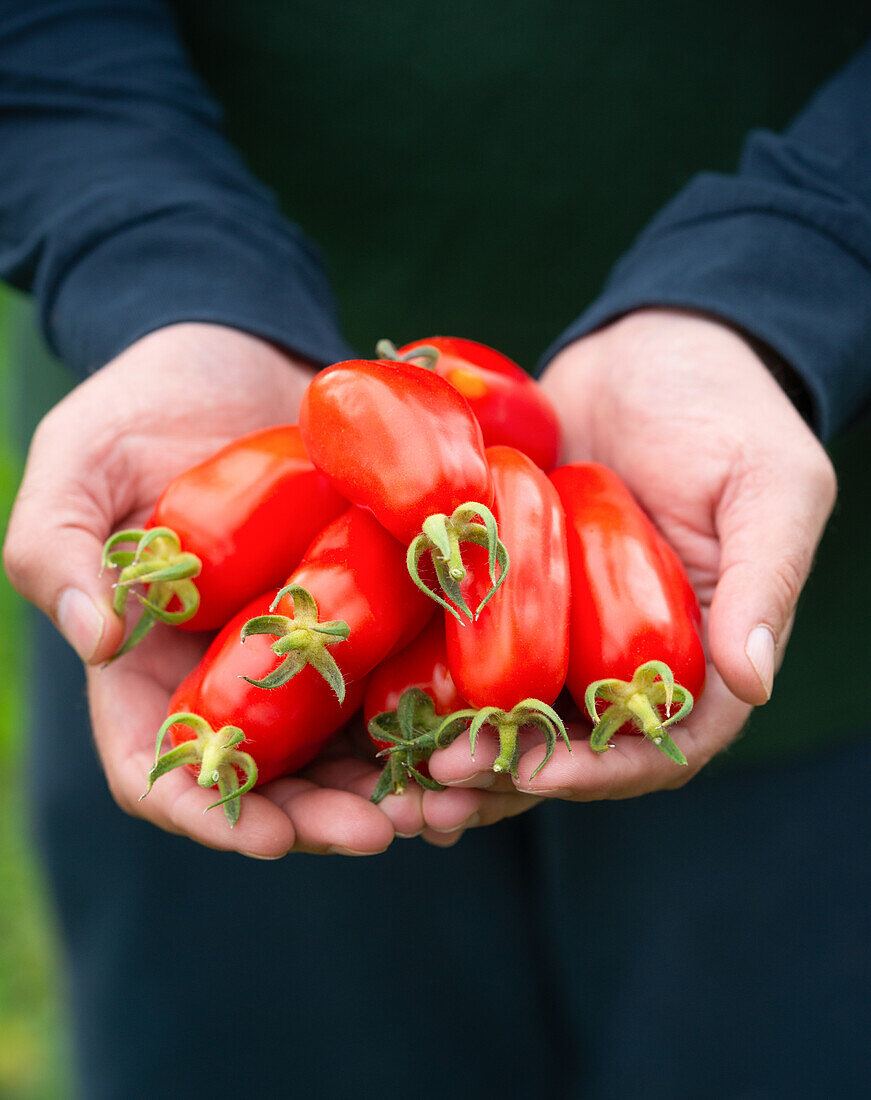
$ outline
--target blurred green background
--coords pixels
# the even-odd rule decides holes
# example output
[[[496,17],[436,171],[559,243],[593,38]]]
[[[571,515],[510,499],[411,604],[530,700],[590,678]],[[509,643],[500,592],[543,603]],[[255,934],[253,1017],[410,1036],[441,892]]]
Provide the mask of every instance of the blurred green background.
[[[24,606],[0,570],[0,748],[0,1100],[65,1100],[72,1095],[60,958],[50,905],[33,851],[26,786],[24,780],[27,718],[24,673],[27,656],[26,618]],[[21,371],[13,371],[30,321],[26,305],[15,295],[0,290],[0,413],[3,431],[0,435],[0,534],[4,533],[23,462],[23,445],[40,404],[51,401],[66,382],[57,369],[42,372],[43,385],[31,388],[32,395],[27,403],[20,387]]]

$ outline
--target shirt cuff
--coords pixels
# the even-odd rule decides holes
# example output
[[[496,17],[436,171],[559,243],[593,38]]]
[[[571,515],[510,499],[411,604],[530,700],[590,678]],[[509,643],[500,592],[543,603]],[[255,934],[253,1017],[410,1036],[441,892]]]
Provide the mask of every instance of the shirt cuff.
[[[635,309],[658,306],[694,309],[722,318],[770,347],[794,369],[806,386],[813,404],[813,426],[825,440],[861,412],[869,392],[868,353],[871,342],[871,271],[861,257],[817,228],[769,210],[748,210],[664,226],[645,233],[615,267],[602,295],[559,338],[543,355],[539,371],[566,345]]]
[[[43,328],[55,353],[78,373],[91,373],[138,339],[156,329],[179,322],[212,322],[237,328],[277,343],[292,353],[320,366],[354,356],[351,348],[343,340],[330,287],[312,246],[295,227],[277,218],[264,221],[241,208],[221,208],[183,202],[144,214],[104,210],[105,234],[90,241],[86,253],[68,258],[52,286],[36,289],[42,308]]]

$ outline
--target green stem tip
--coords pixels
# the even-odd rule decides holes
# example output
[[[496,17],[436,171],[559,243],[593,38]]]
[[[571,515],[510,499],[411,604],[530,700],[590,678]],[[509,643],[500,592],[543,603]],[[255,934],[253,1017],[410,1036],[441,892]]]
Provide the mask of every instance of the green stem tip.
[[[312,665],[331,687],[340,703],[345,699],[345,684],[343,674],[327,647],[347,639],[350,633],[348,625],[343,621],[319,622],[317,602],[308,590],[297,584],[289,584],[280,590],[270,606],[269,613],[249,620],[241,628],[241,641],[254,634],[274,635],[277,639],[271,649],[284,660],[269,674],[260,680],[244,677],[251,685],[272,690],[286,683],[308,665]],[[273,613],[281,600],[289,595],[293,599],[293,617]]]
[[[139,597],[142,607],[142,614],[125,642],[110,660],[114,660],[131,650],[158,621],[171,625],[177,625],[190,620],[199,608],[200,594],[193,580],[201,572],[202,562],[196,555],[182,550],[178,535],[167,526],[144,529],[129,529],[116,532],[104,544],[100,568],[117,568],[120,574],[115,584],[113,606],[117,615],[123,615],[128,594],[134,584],[146,585],[146,594]],[[170,611],[166,609],[175,598],[181,606],[178,611]],[[122,550],[117,547],[134,542],[134,550]]]
[[[612,747],[611,739],[625,723],[631,723],[662,752],[678,765],[687,766],[687,760],[666,729],[690,714],[694,704],[693,696],[686,688],[675,682],[673,673],[666,663],[654,660],[643,663],[636,668],[631,681],[604,679],[590,683],[585,694],[585,707],[594,726],[591,736],[590,745],[594,752],[601,753]],[[597,700],[605,701],[608,705],[602,714],[598,713]],[[665,707],[666,717],[662,717],[659,707]],[[678,703],[678,710],[672,714],[672,705]]]
[[[540,730],[545,736],[546,752],[543,759],[533,772],[531,778],[538,774],[552,756],[559,735],[572,753],[572,747],[562,719],[552,707],[537,699],[529,698],[521,701],[508,711],[492,706],[458,711],[444,719],[435,733],[436,747],[444,747],[452,742],[461,733],[468,729],[470,737],[471,754],[474,759],[477,737],[482,727],[488,724],[497,731],[500,750],[492,770],[497,773],[508,772],[516,780],[520,749],[518,733],[521,727],[532,726]]]
[[[226,725],[215,731],[204,718],[192,712],[178,712],[168,716],[158,732],[155,753],[155,761],[149,773],[147,787],[140,800],[146,797],[156,780],[168,772],[182,766],[199,766],[197,781],[200,786],[206,788],[217,786],[221,797],[204,811],[223,805],[226,818],[232,828],[238,821],[241,809],[241,797],[257,783],[258,770],[256,763],[250,755],[236,747],[246,739],[240,727]],[[181,743],[161,755],[162,744],[169,729],[176,724],[189,726],[197,736]],[[239,784],[238,770],[242,770],[246,780],[243,786]]]
[[[434,733],[442,721],[435,711],[431,697],[419,687],[412,687],[403,692],[398,702],[396,710],[377,714],[368,723],[368,732],[373,740],[387,743],[387,747],[378,752],[378,757],[387,757],[386,762],[370,800],[377,804],[389,793],[402,793],[409,779],[413,779],[426,790],[443,791],[443,786],[420,771],[420,764],[429,759],[436,746]]]
[[[376,345],[376,353],[381,360],[387,360],[397,362],[412,362],[424,369],[433,370],[438,360],[440,353],[438,349],[431,345],[421,345],[413,347],[401,356],[393,342],[387,339],[380,339]]]
[[[412,580],[419,589],[462,622],[461,613],[474,620],[507,579],[510,564],[507,549],[499,537],[496,520],[489,508],[475,502],[466,502],[455,509],[451,516],[439,512],[426,518],[422,526],[422,532],[413,539],[408,548],[407,567]],[[459,546],[464,542],[472,542],[487,549],[490,587],[473,615],[462,593],[461,582],[467,575]],[[420,560],[427,553],[431,554],[439,587],[446,599],[427,585],[420,576],[419,569]]]

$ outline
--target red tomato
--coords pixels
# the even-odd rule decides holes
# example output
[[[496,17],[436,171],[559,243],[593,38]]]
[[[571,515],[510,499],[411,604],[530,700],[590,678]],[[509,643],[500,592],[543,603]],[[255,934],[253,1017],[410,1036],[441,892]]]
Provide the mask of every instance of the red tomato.
[[[487,525],[487,540],[502,560],[505,555],[489,511],[493,491],[480,428],[466,400],[439,376],[403,362],[355,360],[330,366],[315,377],[304,394],[300,410],[300,429],[308,454],[344,496],[368,510],[401,542],[409,544],[408,566],[415,583],[439,602],[445,603],[419,580],[416,569],[422,554],[431,551],[441,589],[453,596],[465,572],[458,545],[484,528],[475,521],[479,516]]]
[[[487,604],[474,623],[462,624],[451,616],[445,616],[447,651],[454,682],[473,705],[511,709],[515,704],[530,697],[553,703],[565,683],[568,661],[570,585],[565,523],[558,495],[546,476],[533,461],[514,448],[499,446],[486,449],[495,488],[494,511],[511,558],[511,574],[498,597]],[[485,551],[477,546],[469,548],[469,571],[462,585],[468,601],[476,605],[489,586]]]
[[[517,731],[520,725],[537,724],[546,735],[549,759],[558,732],[568,740],[562,724],[550,707],[565,683],[569,656],[570,580],[565,522],[558,494],[536,463],[514,448],[500,446],[487,449],[495,490],[494,511],[511,558],[511,574],[497,598],[486,605],[474,623],[461,624],[451,616],[444,616],[449,663],[454,682],[474,707],[486,709],[486,723],[497,728],[501,750],[495,769],[515,771],[517,752]],[[489,584],[486,554],[479,546],[469,548],[469,572],[462,586],[468,601],[475,603]],[[480,711],[472,730],[473,740],[484,713]]]
[[[105,561],[122,567],[119,605],[122,610],[128,583],[149,581],[145,606],[147,626],[160,618],[190,630],[220,629],[236,611],[270,586],[277,586],[298,561],[314,536],[349,505],[307,456],[297,427],[285,425],[254,432],[236,439],[209,458],[179,475],[165,488],[143,530],[119,532],[106,544]],[[138,563],[133,563],[133,552],[113,550],[119,543],[146,540]],[[175,579],[160,580],[154,573],[169,570]],[[178,618],[193,607],[193,612],[182,622]],[[157,529],[169,529],[164,535],[154,538]]]
[[[299,424],[303,442],[314,464],[326,474],[345,497],[368,510],[404,545],[417,535],[427,517],[435,513],[450,513],[460,504],[472,500],[490,507],[493,491],[480,428],[465,399],[444,380],[413,365],[399,362],[357,360],[336,364],[319,373],[307,387],[300,409]]]
[[[364,701],[364,719],[371,738],[378,751],[389,753],[381,779],[372,796],[372,802],[378,802],[391,790],[397,792],[403,789],[407,777],[411,776],[428,789],[442,789],[428,775],[425,763],[435,747],[433,733],[441,723],[441,718],[467,705],[454,684],[448,667],[443,624],[439,615],[405,648],[378,666],[370,677]],[[390,741],[379,737],[379,733],[388,735]]]
[[[347,640],[338,641],[335,633],[320,634],[306,618],[306,609],[291,593],[274,602],[273,611],[252,621],[244,631],[246,638],[256,632],[273,634],[280,640],[273,644],[273,667],[276,653],[286,658],[267,680],[269,686],[282,680],[283,673],[293,675],[308,663],[314,662],[324,676],[328,672],[319,665],[325,655],[334,658],[345,684],[354,683],[368,674],[377,664],[406,645],[422,630],[432,613],[432,604],[417,590],[404,570],[405,550],[370,514],[354,505],[325,528],[311,544],[299,566],[291,573],[286,586],[300,586],[316,603],[317,616],[322,626],[330,626],[329,619],[346,623]]]
[[[410,644],[377,667],[369,679],[364,704],[364,719],[367,725],[378,714],[395,711],[401,697],[408,688],[420,687],[431,699],[436,714],[444,716],[468,704],[460,694],[451,676],[447,658],[444,627],[441,617],[437,615]],[[375,740],[375,746],[380,749],[388,748],[388,743]]]
[[[400,358],[413,362],[415,348],[434,347],[439,354],[432,368],[466,398],[478,419],[486,446],[505,444],[520,450],[546,471],[552,470],[558,460],[561,438],[559,422],[552,404],[538,384],[510,358],[483,344],[471,340],[453,337],[430,337],[398,349]]]
[[[577,463],[560,467],[551,476],[566,513],[572,584],[572,603],[568,687],[578,705],[595,708],[594,696],[610,704],[595,728],[593,746],[599,752],[608,747],[608,737],[630,721],[679,762],[686,762],[663,730],[661,706],[670,701],[669,672],[677,685],[673,696],[683,705],[690,692],[689,707],[704,689],[705,658],[701,640],[701,618],[698,602],[680,560],[613,471],[596,463]],[[661,663],[667,669],[646,668],[649,662]]]
[[[231,826],[239,818],[239,795],[252,786],[299,769],[315,757],[330,736],[346,722],[361,703],[366,683],[362,678],[350,686],[342,704],[315,668],[307,668],[291,681],[270,692],[253,686],[244,677],[256,678],[267,675],[276,661],[268,638],[254,636],[243,648],[239,634],[246,621],[267,611],[272,595],[271,591],[248,604],[217,635],[197,668],[181,683],[171,699],[168,718],[181,713],[198,718],[193,724],[165,723],[158,742],[158,752],[164,732],[169,731],[177,748],[161,756],[149,778],[149,785],[171,768],[188,764],[197,773],[200,786],[218,785]],[[249,782],[239,789],[237,769],[246,773]],[[237,727],[244,739],[234,740],[228,727]]]

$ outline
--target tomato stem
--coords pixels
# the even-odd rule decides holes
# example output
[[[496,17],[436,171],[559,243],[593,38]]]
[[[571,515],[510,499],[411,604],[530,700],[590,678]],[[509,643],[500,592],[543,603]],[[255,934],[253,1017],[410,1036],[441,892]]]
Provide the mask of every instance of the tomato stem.
[[[417,360],[423,360],[415,364],[424,369],[433,370],[438,360],[440,353],[438,349],[431,345],[421,345],[410,349],[401,356],[393,341],[382,339],[376,343],[376,354],[379,359],[400,362],[413,362]]]
[[[533,772],[531,778],[538,774],[552,756],[558,735],[562,738],[571,754],[572,748],[563,721],[552,707],[538,699],[528,698],[521,701],[508,711],[493,706],[458,711],[444,719],[435,734],[436,746],[443,747],[451,743],[465,728],[469,731],[471,754],[474,759],[478,735],[485,724],[491,726],[498,734],[500,750],[492,770],[497,773],[508,772],[516,779],[520,748],[518,734],[521,727],[532,726],[540,730],[545,736],[546,752],[543,759]]]
[[[661,751],[678,765],[686,766],[687,760],[666,729],[684,718],[693,709],[694,699],[688,690],[676,682],[669,666],[660,661],[649,661],[637,666],[631,681],[604,679],[590,683],[585,694],[585,706],[594,726],[590,742],[592,750],[600,754],[611,747],[611,738],[627,723],[631,723]],[[597,704],[600,699],[609,705],[600,715]],[[680,705],[676,713],[670,713],[674,700]],[[659,708],[666,710],[664,718]]]
[[[223,804],[226,818],[232,828],[238,820],[241,808],[241,797],[256,784],[258,772],[255,760],[248,754],[236,747],[246,740],[243,731],[238,727],[227,725],[215,731],[201,715],[189,712],[178,712],[167,717],[157,734],[154,764],[149,773],[147,787],[140,800],[148,795],[155,781],[168,772],[182,766],[199,766],[197,782],[201,787],[208,788],[217,785],[221,798],[204,809],[204,812]],[[169,729],[176,724],[189,726],[197,734],[195,739],[182,742],[174,748],[161,755],[162,744]],[[246,782],[240,787],[237,768],[245,774]]]
[[[242,677],[254,686],[270,690],[283,685],[310,664],[326,680],[341,704],[345,699],[345,683],[340,668],[326,647],[347,639],[351,630],[344,621],[319,622],[317,604],[310,592],[298,584],[289,584],[280,590],[270,606],[270,613],[248,620],[241,629],[241,641],[254,634],[274,635],[277,639],[271,646],[276,655],[285,659],[262,680]],[[293,617],[273,613],[281,600],[291,596],[293,607]]]
[[[368,724],[368,731],[373,740],[388,743],[388,747],[378,753],[378,757],[387,756],[387,761],[370,799],[376,805],[389,793],[402,793],[408,779],[413,778],[424,788],[430,790],[443,790],[443,786],[420,772],[418,765],[430,757],[435,747],[435,732],[441,721],[436,714],[431,697],[419,687],[406,689],[400,697],[396,710],[375,715]]]
[[[119,568],[119,577],[115,584],[113,607],[117,615],[123,615],[128,594],[133,584],[147,585],[145,596],[139,596],[143,611],[132,632],[110,662],[130,651],[158,621],[171,625],[177,625],[191,619],[198,609],[200,600],[198,589],[192,579],[201,573],[202,563],[196,555],[183,551],[177,534],[168,527],[116,531],[104,544],[100,568]],[[180,610],[172,612],[165,610],[174,599],[180,604]],[[126,543],[135,543],[135,550],[120,550],[116,548]]]
[[[407,554],[407,567],[412,580],[419,589],[462,622],[461,613],[474,620],[507,578],[510,564],[507,549],[499,537],[496,521],[490,509],[476,502],[466,502],[454,510],[450,517],[442,513],[435,513],[427,517],[422,526],[422,532],[410,543]],[[488,568],[491,586],[473,614],[465,600],[459,583],[467,576],[460,548],[462,542],[471,542],[486,548],[488,552]],[[440,590],[447,599],[431,588],[420,577],[419,562],[426,553],[431,554]]]

